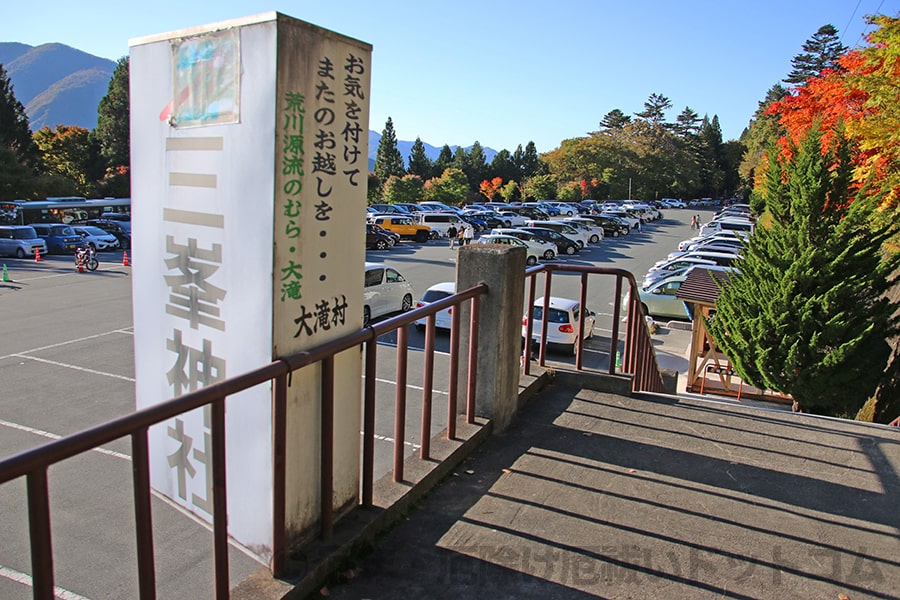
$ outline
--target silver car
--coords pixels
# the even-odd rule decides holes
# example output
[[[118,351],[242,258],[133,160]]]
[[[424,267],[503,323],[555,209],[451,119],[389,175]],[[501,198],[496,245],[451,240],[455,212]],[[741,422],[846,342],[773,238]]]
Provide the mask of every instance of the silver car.
[[[94,251],[109,250],[119,248],[119,241],[114,235],[98,227],[85,225],[81,226],[75,225],[71,227]]]

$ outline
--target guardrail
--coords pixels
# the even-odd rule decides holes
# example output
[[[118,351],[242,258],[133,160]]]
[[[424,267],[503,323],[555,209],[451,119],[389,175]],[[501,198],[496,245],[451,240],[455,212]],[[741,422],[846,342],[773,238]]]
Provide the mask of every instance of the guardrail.
[[[320,535],[326,539],[332,535],[334,508],[331,501],[333,487],[334,355],[354,347],[365,346],[362,426],[361,505],[373,505],[374,468],[376,353],[379,336],[397,331],[397,341],[393,468],[394,481],[403,481],[407,386],[408,325],[425,317],[425,335],[420,458],[429,459],[435,348],[435,316],[438,311],[471,301],[466,398],[466,422],[474,423],[480,296],[488,290],[484,282],[449,297],[354,332],[316,348],[285,357],[257,369],[21,453],[0,461],[0,485],[21,477],[26,477],[33,589],[33,598],[54,599],[54,576],[48,472],[50,466],[123,437],[131,437],[137,570],[140,599],[156,598],[156,582],[149,468],[148,430],[151,426],[204,406],[212,407],[213,531],[215,598],[229,597],[225,447],[225,401],[229,396],[257,385],[273,382],[273,554],[270,566],[276,578],[284,573],[287,549],[285,535],[285,461],[287,389],[292,372],[321,362],[322,419]],[[581,274],[580,306],[585,306],[589,275],[616,276],[609,368],[610,375],[616,372],[614,357],[618,343],[621,299],[624,280],[630,291],[628,315],[641,314],[636,282],[630,273],[620,269],[557,264],[528,268],[528,321],[526,338],[530,340],[537,276],[545,273],[544,296],[549,299],[554,272]],[[622,372],[633,375],[633,391],[664,392],[650,336],[643,318],[627,320]],[[459,310],[451,310],[447,437],[454,439],[459,390],[460,331]],[[583,322],[581,318],[576,353],[576,368],[582,370]],[[525,344],[523,371],[529,373],[531,344]],[[546,344],[541,344],[540,363],[543,367]],[[546,339],[547,321],[543,319],[541,339]]]
[[[48,470],[52,465],[123,437],[131,437],[138,586],[141,600],[156,598],[156,582],[151,503],[148,436],[149,427],[198,408],[210,405],[212,414],[213,528],[215,598],[229,598],[225,447],[225,400],[231,395],[274,380],[273,406],[273,555],[271,567],[276,578],[284,572],[286,554],[285,525],[285,458],[287,389],[292,372],[321,362],[322,414],[321,485],[321,537],[330,538],[333,525],[333,450],[334,354],[365,344],[363,411],[363,456],[361,472],[361,504],[371,506],[374,475],[376,349],[379,336],[396,331],[398,336],[395,411],[393,480],[402,481],[406,410],[407,325],[421,318],[426,318],[425,366],[420,457],[429,458],[432,380],[434,360],[435,313],[470,301],[472,332],[468,352],[469,366],[466,408],[467,422],[474,423],[475,361],[477,357],[479,297],[487,291],[487,284],[479,284],[445,299],[364,328],[316,348],[285,357],[254,370],[21,453],[0,461],[0,485],[21,477],[26,477],[33,590],[34,599],[54,599],[54,576]],[[452,310],[450,392],[448,407],[448,438],[455,436],[459,349],[459,310]]]
[[[586,305],[589,275],[616,277],[616,284],[613,299],[613,312],[611,326],[608,373],[615,374],[617,367],[615,357],[618,350],[619,326],[621,318],[620,308],[622,304],[623,282],[628,286],[628,314],[621,372],[633,376],[631,389],[635,392],[649,392],[664,393],[665,389],[650,335],[643,314],[638,293],[639,288],[632,274],[623,269],[559,263],[539,265],[526,270],[527,294],[527,307],[526,340],[531,340],[533,335],[533,315],[538,275],[545,274],[543,315],[547,315],[554,273],[576,273],[581,275],[579,303],[582,308]],[[575,363],[576,370],[583,370],[582,358],[584,334],[584,319],[579,319]],[[544,318],[541,322],[539,365],[545,366],[548,319]],[[532,352],[532,344],[526,342],[523,353],[523,373],[529,375]],[[639,314],[639,319],[630,317]]]

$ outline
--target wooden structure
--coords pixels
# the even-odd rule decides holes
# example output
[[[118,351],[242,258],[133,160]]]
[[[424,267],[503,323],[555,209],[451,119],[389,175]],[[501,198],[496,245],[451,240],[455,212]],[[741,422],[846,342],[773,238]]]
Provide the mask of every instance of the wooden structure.
[[[721,267],[698,268],[691,270],[675,296],[685,302],[692,317],[692,334],[686,388],[687,392],[703,394],[709,393],[726,396],[787,403],[792,403],[792,398],[788,395],[757,388],[745,383],[734,370],[730,360],[719,348],[715,340],[710,334],[707,326],[715,312],[716,301],[722,289],[728,285],[729,270]]]

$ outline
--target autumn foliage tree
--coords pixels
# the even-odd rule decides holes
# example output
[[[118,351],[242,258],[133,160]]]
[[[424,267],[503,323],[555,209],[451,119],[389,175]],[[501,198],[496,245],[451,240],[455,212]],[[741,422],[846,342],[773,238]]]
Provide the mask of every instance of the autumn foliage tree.
[[[888,219],[875,226],[871,217],[879,199],[864,189],[853,194],[851,183],[850,144],[839,126],[829,134],[831,148],[822,153],[823,135],[815,125],[797,145],[789,141],[788,159],[776,158],[769,166],[764,194],[772,217],[770,225],[757,228],[716,304],[716,311],[709,330],[744,380],[758,387],[792,394],[807,411],[850,417],[863,406],[882,378],[891,350],[886,340],[897,333],[897,303],[886,298],[900,255],[885,259],[883,246],[898,227]]]
[[[481,194],[490,201],[494,201],[500,194],[503,184],[503,179],[499,177],[495,177],[489,180],[483,180],[478,188]]]
[[[865,184],[881,192],[885,203],[896,206],[900,197],[900,19],[878,15],[870,20],[880,27],[868,35],[870,46],[847,52],[836,60],[837,68],[823,70],[819,76],[812,77],[781,100],[770,105],[768,114],[776,116],[785,133],[779,144],[780,161],[789,159],[793,149],[815,124],[820,122],[823,133],[821,140],[823,153],[833,148],[835,125],[843,122],[850,140],[854,185],[858,188]],[[757,178],[757,188],[762,180]]]

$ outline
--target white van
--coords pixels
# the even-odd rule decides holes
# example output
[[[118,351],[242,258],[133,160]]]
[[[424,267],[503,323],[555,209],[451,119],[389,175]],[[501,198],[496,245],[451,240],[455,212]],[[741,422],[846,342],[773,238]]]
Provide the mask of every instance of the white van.
[[[439,232],[441,237],[447,237],[447,232],[451,225],[458,231],[468,224],[454,213],[446,212],[420,212],[415,214],[416,223],[429,226],[431,230]]]

